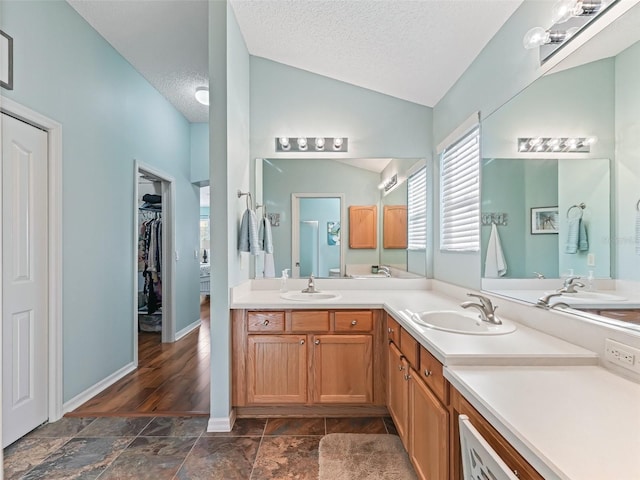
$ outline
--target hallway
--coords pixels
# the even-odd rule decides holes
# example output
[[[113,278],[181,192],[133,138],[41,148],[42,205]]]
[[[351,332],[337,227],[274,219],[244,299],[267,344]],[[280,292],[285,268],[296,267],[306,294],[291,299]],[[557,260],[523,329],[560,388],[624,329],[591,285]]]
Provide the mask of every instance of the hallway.
[[[139,364],[137,370],[129,374],[65,416],[70,417],[131,416],[171,416],[190,415],[209,416],[210,354],[210,305],[208,299],[200,305],[201,326],[173,344],[161,344],[160,333],[139,332],[138,338],[139,350]]]

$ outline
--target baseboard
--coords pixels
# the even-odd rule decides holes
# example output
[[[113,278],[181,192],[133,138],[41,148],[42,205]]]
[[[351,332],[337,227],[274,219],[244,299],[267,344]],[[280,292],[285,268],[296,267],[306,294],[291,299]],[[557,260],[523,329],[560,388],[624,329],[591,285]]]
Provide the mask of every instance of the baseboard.
[[[177,332],[176,331],[176,335],[175,340],[177,341],[188,334],[189,333],[197,328],[201,325],[201,321],[199,317],[196,321],[184,328]]]
[[[207,428],[207,432],[231,432],[236,419],[236,413],[234,408],[230,412],[228,417],[210,417]]]
[[[68,401],[63,403],[63,414],[74,410],[128,374],[136,370],[136,365],[132,362],[131,362],[120,369],[76,396]]]

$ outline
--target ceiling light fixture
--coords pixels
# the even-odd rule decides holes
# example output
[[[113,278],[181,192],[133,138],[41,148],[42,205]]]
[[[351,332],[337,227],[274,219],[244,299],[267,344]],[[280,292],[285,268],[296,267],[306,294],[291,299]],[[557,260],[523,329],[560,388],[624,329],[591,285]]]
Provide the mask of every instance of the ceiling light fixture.
[[[517,139],[518,152],[524,152],[543,153],[547,152],[583,153],[589,153],[591,145],[597,142],[597,137],[521,137]]]
[[[207,87],[197,87],[195,91],[195,97],[198,102],[204,105],[208,106],[209,104],[209,88]]]
[[[275,148],[276,152],[321,152],[340,153],[348,151],[348,138],[344,137],[293,137],[293,141],[290,137],[282,136],[275,138]]]

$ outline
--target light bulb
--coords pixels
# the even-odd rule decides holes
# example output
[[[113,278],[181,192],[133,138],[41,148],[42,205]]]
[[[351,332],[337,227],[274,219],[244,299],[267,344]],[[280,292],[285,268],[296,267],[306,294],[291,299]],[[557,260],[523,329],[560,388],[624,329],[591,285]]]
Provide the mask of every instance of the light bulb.
[[[301,137],[297,139],[298,148],[301,150],[306,150],[307,148],[307,140],[305,137]]]
[[[197,87],[195,93],[195,97],[198,102],[204,105],[209,105],[209,91],[208,87]]]
[[[528,31],[525,35],[523,39],[523,46],[527,49],[532,49],[548,43],[549,39],[549,33],[544,28],[540,27],[534,27]]]
[[[343,139],[340,137],[338,137],[334,139],[334,149],[339,150],[341,147],[343,143]]]
[[[558,24],[563,23],[570,19],[574,14],[576,7],[576,0],[561,0],[556,2],[552,8],[552,24]]]
[[[323,150],[324,148],[325,143],[325,139],[322,137],[317,137],[315,140],[315,146],[316,150]]]
[[[280,137],[279,141],[281,145],[283,148],[287,148],[289,145],[289,141],[288,137]]]

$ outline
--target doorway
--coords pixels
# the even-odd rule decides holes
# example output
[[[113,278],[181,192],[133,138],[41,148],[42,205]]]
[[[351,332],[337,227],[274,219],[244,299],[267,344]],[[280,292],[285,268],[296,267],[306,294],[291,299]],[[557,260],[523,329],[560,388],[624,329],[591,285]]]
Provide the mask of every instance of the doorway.
[[[134,266],[134,319],[133,323],[134,337],[133,347],[134,351],[134,364],[138,366],[138,332],[160,332],[160,343],[175,343],[175,278],[174,274],[175,262],[175,226],[174,206],[175,198],[173,178],[158,170],[135,161],[134,175],[135,185],[135,204],[133,213],[134,223],[134,249],[135,253]]]
[[[60,124],[9,99],[3,98],[1,110],[1,139],[2,155],[0,208],[2,215],[0,226],[0,245],[2,252],[0,259],[0,317],[2,325],[3,408],[0,417],[2,446],[6,446],[47,420],[54,421],[62,417],[62,326],[61,223],[62,128]]]
[[[292,248],[292,274],[293,278],[307,277],[312,274],[317,277],[341,277],[344,273],[343,266],[345,255],[345,246],[341,239],[341,227],[344,223],[345,215],[345,207],[344,194],[310,193],[292,193],[292,218],[291,222]]]

